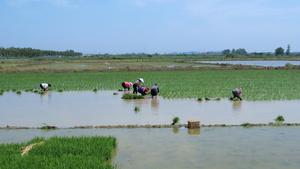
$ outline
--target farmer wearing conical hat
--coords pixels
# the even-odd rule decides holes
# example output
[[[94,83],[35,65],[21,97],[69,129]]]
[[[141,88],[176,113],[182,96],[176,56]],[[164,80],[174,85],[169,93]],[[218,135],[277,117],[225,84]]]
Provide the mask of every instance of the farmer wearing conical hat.
[[[233,98],[237,98],[241,100],[243,100],[241,96],[242,92],[243,92],[241,88],[237,88],[233,90],[232,89]]]
[[[124,89],[125,92],[125,89],[128,89],[129,92],[131,85],[132,87],[132,83],[130,82],[123,82],[122,85]]]
[[[141,82],[144,83],[144,82],[143,78],[139,78],[135,83],[134,81],[133,88],[134,89],[133,94],[137,94],[138,90],[138,89],[140,86]]]

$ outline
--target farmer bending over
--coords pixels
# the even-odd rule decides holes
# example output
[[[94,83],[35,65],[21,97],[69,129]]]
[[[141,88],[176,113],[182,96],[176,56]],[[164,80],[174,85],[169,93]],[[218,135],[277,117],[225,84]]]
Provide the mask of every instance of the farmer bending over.
[[[123,82],[122,85],[124,89],[124,92],[126,88],[127,88],[129,92],[131,85],[132,87],[132,83],[130,82]]]
[[[40,86],[43,92],[44,91],[48,91],[48,87],[51,87],[51,84],[43,83],[41,83]]]
[[[144,82],[143,78],[139,78],[135,83],[134,81],[133,88],[134,89],[133,94],[137,94],[138,90],[138,89],[140,86],[141,82],[144,83]]]
[[[139,94],[140,92],[142,96],[143,94],[143,96],[148,94],[145,92],[148,92],[150,88],[148,87],[139,87],[138,90]]]
[[[239,98],[237,99],[243,100],[241,96],[242,92],[242,89],[238,88],[237,88],[233,90],[232,89],[232,93],[234,98]]]
[[[151,92],[152,98],[155,97],[157,98],[157,94],[159,93],[159,89],[156,83],[151,89]]]

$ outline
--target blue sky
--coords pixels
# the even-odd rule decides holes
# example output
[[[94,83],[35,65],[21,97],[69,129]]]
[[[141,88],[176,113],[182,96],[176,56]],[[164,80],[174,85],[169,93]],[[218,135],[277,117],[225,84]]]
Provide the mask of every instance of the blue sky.
[[[162,53],[197,51],[221,51],[225,49],[244,48],[248,52],[274,52],[277,47],[282,47],[286,50],[288,43],[291,47],[291,52],[300,52],[300,0],[295,0],[0,0],[1,25],[0,30],[0,47],[31,47],[35,49],[64,51],[70,49],[85,53],[108,53],[112,54],[135,53]]]

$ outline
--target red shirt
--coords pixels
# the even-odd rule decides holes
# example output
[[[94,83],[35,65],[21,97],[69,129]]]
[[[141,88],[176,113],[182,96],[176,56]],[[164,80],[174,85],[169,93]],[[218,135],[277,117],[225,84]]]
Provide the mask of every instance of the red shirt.
[[[130,88],[131,84],[127,82],[124,82],[126,88]]]

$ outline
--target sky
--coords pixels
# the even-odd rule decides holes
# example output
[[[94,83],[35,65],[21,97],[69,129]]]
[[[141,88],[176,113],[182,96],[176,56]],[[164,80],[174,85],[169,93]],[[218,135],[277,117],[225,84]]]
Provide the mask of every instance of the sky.
[[[300,0],[295,0],[0,0],[0,7],[1,22],[0,29],[0,47],[7,48],[11,47],[22,48],[28,47],[36,49],[61,51],[72,50],[86,54],[105,54],[145,53],[152,54],[157,53],[162,54],[174,52],[184,52],[195,51],[199,52],[218,51],[244,48],[248,53],[255,52],[274,52],[276,48],[281,47],[286,50],[289,44],[291,52],[300,52]]]

